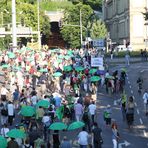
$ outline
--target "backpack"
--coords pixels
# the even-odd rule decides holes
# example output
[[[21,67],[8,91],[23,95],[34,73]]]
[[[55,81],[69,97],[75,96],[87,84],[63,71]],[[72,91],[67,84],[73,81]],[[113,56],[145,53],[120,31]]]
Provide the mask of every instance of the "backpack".
[[[29,146],[23,145],[25,148],[30,148],[31,146],[30,144]]]
[[[1,115],[6,116],[8,116],[8,110],[3,108],[1,111]]]

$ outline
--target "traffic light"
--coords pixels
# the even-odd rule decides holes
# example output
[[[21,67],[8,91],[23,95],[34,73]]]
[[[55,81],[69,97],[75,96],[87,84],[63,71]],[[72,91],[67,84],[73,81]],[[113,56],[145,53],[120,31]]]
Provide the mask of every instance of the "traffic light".
[[[24,26],[24,18],[21,18],[21,26]]]
[[[62,26],[62,20],[60,18],[60,21],[58,23],[59,28],[63,27]]]

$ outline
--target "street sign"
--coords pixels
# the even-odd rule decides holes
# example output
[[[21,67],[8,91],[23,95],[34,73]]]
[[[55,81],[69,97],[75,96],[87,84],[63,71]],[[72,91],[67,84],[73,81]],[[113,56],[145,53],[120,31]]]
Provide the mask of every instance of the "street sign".
[[[104,47],[105,45],[104,39],[96,39],[98,40],[93,40],[93,46],[96,47]]]

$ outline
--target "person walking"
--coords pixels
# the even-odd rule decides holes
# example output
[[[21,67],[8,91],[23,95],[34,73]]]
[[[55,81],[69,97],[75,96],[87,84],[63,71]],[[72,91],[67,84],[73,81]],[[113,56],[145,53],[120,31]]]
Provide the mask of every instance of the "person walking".
[[[92,131],[93,136],[93,140],[94,148],[101,148],[103,143],[102,134],[102,130],[99,128],[97,123],[95,121],[94,123],[94,127]]]
[[[132,124],[133,126],[134,116],[134,101],[132,96],[130,96],[128,102],[127,101],[126,112],[126,116],[128,127],[131,128]]]
[[[8,129],[7,124],[4,124],[2,128],[1,127],[1,132],[0,132],[3,137],[8,138],[7,134],[9,131],[9,127]]]
[[[86,131],[84,126],[82,129],[82,130],[78,135],[78,142],[80,146],[80,148],[87,148],[88,145],[88,141],[89,135]]]
[[[10,138],[12,139],[8,142],[7,148],[19,148],[19,146],[17,142],[16,142],[14,138]]]
[[[77,102],[74,106],[75,113],[75,117],[77,121],[81,121],[81,120],[83,113],[83,108],[82,103],[81,105],[79,101],[77,101]]]
[[[60,143],[59,132],[58,130],[55,130],[53,134],[53,148],[59,148],[60,147]]]
[[[92,101],[92,103],[88,106],[89,112],[91,116],[92,123],[94,123],[95,119],[96,106],[94,101]]]
[[[10,101],[9,101],[7,106],[8,110],[8,122],[10,125],[11,127],[12,125],[15,114],[14,106],[12,102]]]
[[[60,148],[72,148],[72,145],[70,141],[68,140],[66,136],[65,135],[61,144]]]
[[[104,119],[106,123],[107,127],[109,125],[111,125],[111,113],[112,115],[111,106],[109,105],[107,105],[107,107],[104,112]]]
[[[120,138],[119,133],[117,128],[117,124],[115,123],[113,123],[112,126],[112,136],[113,148],[117,148],[118,146],[118,141]]]
[[[143,99],[144,107],[145,114],[147,117],[148,113],[148,108],[147,110],[148,106],[148,91],[146,89],[143,95]]]

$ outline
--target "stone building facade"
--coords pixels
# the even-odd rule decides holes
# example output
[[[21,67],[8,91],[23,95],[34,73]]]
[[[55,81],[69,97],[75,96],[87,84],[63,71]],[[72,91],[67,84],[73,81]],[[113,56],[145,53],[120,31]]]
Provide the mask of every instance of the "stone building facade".
[[[147,47],[148,29],[147,25],[145,25],[146,21],[145,23],[144,17],[142,12],[145,12],[145,8],[148,8],[148,0],[104,0],[103,3],[103,8],[104,20],[110,33],[110,37],[112,42],[116,42],[118,44],[122,45],[128,43],[132,46],[133,50],[137,50],[142,49]]]

